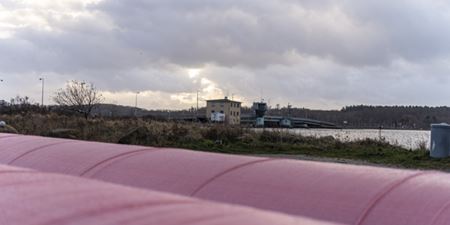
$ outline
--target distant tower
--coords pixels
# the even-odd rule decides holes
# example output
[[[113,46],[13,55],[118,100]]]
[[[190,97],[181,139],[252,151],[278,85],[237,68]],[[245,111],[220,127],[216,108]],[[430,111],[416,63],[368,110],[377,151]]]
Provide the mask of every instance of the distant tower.
[[[267,111],[267,104],[263,102],[256,102],[254,103],[253,104],[253,109],[255,114],[256,120],[256,124],[254,124],[258,127],[262,127],[264,126],[265,118],[264,118]]]
[[[288,118],[292,117],[291,116],[291,114],[292,104],[291,106],[289,102],[287,108],[288,106]]]

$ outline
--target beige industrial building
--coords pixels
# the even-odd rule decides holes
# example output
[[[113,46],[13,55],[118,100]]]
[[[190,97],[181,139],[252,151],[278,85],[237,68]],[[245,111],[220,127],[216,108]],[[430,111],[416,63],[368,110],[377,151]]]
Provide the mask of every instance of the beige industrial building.
[[[226,96],[225,99],[207,100],[206,116],[210,122],[219,122],[231,125],[239,125],[241,121],[240,122],[241,112],[241,102],[230,100]]]

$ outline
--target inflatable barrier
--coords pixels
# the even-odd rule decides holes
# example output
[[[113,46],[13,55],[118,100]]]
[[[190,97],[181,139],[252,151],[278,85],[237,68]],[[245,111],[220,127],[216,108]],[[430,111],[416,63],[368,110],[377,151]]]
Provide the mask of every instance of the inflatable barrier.
[[[385,225],[450,224],[450,175],[444,173],[402,170],[338,164],[216,154],[176,149],[169,149],[132,146],[15,135],[0,137],[0,163],[43,171],[67,174],[105,181],[135,187],[172,193],[220,202],[242,205],[340,224],[381,224]]]
[[[295,217],[237,206],[233,206],[203,201],[196,199],[145,190],[141,190],[122,186],[63,175],[48,174],[4,166],[0,166],[0,224],[5,225],[125,225],[213,225],[228,225],[232,224],[243,225],[271,225],[275,224],[286,225],[306,224],[311,225],[332,225],[332,223],[327,223],[305,218]]]

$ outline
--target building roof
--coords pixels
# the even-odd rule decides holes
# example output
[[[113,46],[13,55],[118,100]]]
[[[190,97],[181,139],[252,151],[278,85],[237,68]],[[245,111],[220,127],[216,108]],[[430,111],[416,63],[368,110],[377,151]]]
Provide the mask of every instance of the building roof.
[[[207,100],[207,102],[222,102],[220,103],[224,102],[223,103],[227,102],[238,103],[242,103],[242,102],[231,100],[227,98],[223,99],[219,99]]]

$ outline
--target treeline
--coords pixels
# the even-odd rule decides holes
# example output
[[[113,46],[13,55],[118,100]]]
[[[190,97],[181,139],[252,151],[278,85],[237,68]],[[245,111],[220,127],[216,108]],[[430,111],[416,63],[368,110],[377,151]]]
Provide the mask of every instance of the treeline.
[[[52,107],[46,106],[47,107],[42,107],[37,103],[32,102],[29,97],[25,96],[24,97],[20,96],[16,96],[15,98],[10,98],[12,99],[8,102],[3,100],[0,100],[0,114],[24,114],[32,112],[33,113],[39,113],[43,114],[48,113],[52,110]]]
[[[207,113],[205,108],[200,108],[198,112],[193,108],[185,110],[149,110],[128,106],[109,104],[96,104],[90,113],[90,118],[96,118],[100,117],[109,118],[125,118],[136,117],[163,121],[170,120],[181,120],[185,118],[193,118],[197,116],[203,116]],[[28,97],[22,97],[18,96],[9,102],[0,100],[0,115],[10,115],[41,114],[41,115],[53,113],[69,116],[80,116],[80,114],[72,110],[68,110],[67,107],[55,105],[47,105],[43,107],[37,103],[30,102]]]
[[[431,123],[450,123],[450,107],[438,107],[416,106],[379,106],[357,105],[355,106],[349,106],[345,107],[340,110],[312,110],[301,108],[294,108],[270,109],[268,113],[270,115],[275,115],[288,116],[289,114],[293,117],[301,117],[331,122],[343,127],[350,128],[364,128],[377,129],[381,127],[387,129],[429,129]]]
[[[430,124],[437,123],[450,123],[450,107],[404,106],[382,106],[356,105],[354,106],[347,106],[339,110],[312,110],[304,108],[278,108],[280,109],[269,108],[267,115],[290,117],[299,117],[324,121],[333,123],[344,128],[358,128],[377,129],[381,127],[385,129],[430,129]],[[142,117],[157,120],[181,120],[187,118],[206,117],[206,109],[201,107],[198,111],[193,108],[185,110],[148,110],[132,107],[107,104],[99,104],[92,110],[91,117],[113,117],[117,118],[128,117]],[[29,98],[17,96],[9,102],[4,101],[0,101],[0,114],[19,114],[36,113],[40,114],[55,113],[76,116],[73,112],[67,111],[60,107],[54,105],[43,107],[36,103],[30,102]],[[253,115],[253,109],[249,107],[242,107],[242,115]]]

